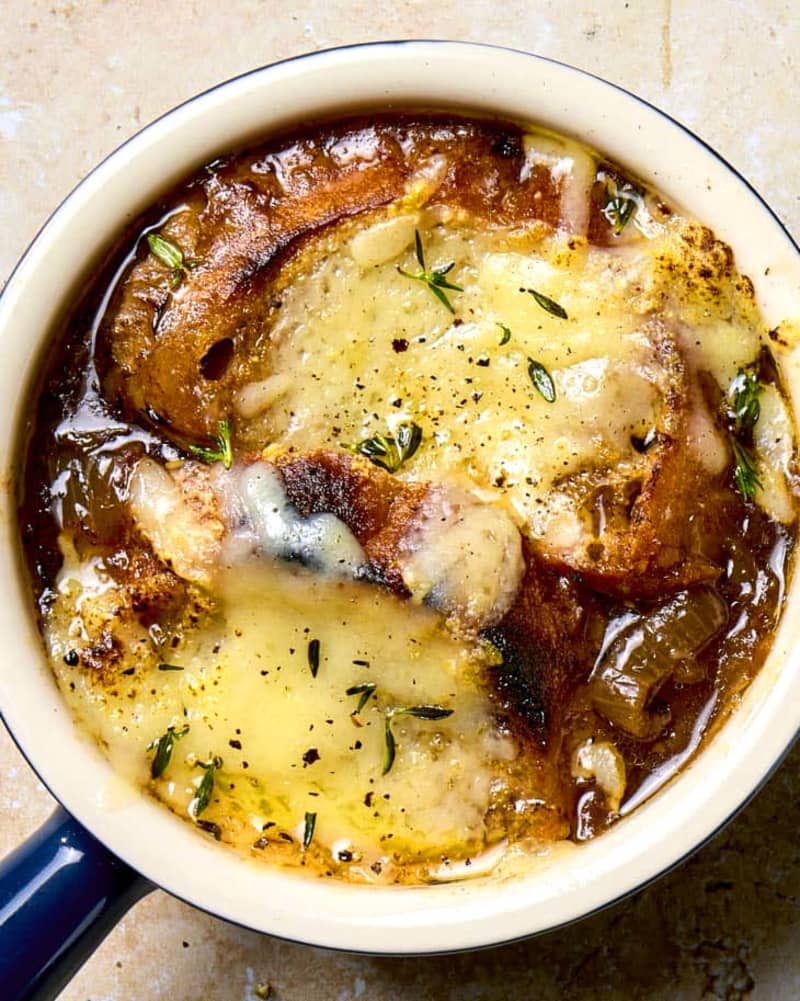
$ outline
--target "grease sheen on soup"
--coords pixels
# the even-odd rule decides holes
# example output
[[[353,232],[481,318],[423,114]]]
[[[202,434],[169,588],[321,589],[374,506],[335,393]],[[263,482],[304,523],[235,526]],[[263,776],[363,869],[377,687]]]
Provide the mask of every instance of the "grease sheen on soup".
[[[67,316],[41,385],[26,454],[21,522],[47,654],[63,696],[117,771],[209,836],[263,862],[367,882],[425,882],[483,873],[510,854],[534,853],[601,833],[668,781],[725,719],[765,659],[781,607],[794,544],[797,498],[793,417],[780,380],[781,327],[768,332],[728,246],[606,158],[561,136],[502,122],[409,113],[322,124],[215,161],[182,184],[123,235]]]

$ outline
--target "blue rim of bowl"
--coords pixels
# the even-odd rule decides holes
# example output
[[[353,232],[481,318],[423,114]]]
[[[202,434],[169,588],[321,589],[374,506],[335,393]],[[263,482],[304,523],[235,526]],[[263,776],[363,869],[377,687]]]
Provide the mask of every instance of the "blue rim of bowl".
[[[255,68],[222,81],[190,97],[159,115],[130,136],[105,156],[65,195],[40,227],[10,273],[0,294],[1,302],[20,267],[56,217],[78,189],[110,160],[154,125],[178,111],[231,84],[282,66],[336,53],[362,49],[427,44],[442,46],[473,47],[513,53],[570,70],[623,94],[656,114],[702,147],[747,189],[777,225],[799,256],[800,244],[765,199],[745,176],[707,142],[674,117],[635,93],[592,72],[559,60],[522,49],[490,43],[441,39],[414,38],[361,42],[302,53]],[[755,798],[778,770],[800,737],[799,728],[762,777],[737,806],[716,828],[672,862],[643,881],[596,907],[574,918],[528,933],[475,946],[422,952],[379,952],[371,950],[346,949],[283,936],[277,931],[264,932],[239,920],[223,917],[208,907],[171,890],[163,891],[205,914],[237,927],[295,944],[301,944],[340,954],[386,957],[455,955],[503,947],[556,932],[598,915],[649,887],[676,869],[717,837]],[[0,717],[21,756],[62,810],[69,813],[20,745],[0,706]],[[153,889],[164,889],[132,866],[128,866]],[[111,854],[128,864],[87,826],[92,836]]]

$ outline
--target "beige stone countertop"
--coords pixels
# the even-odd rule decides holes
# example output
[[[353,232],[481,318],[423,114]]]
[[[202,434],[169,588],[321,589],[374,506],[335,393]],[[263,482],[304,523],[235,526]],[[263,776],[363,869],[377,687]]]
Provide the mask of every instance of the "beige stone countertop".
[[[568,0],[511,0],[495,5],[474,0],[392,0],[279,3],[274,0],[184,0],[178,3],[161,0],[4,0],[0,51],[0,279],[4,279],[51,210],[93,165],[141,126],[192,94],[248,69],[305,51],[367,40],[413,37],[455,38],[512,45],[575,64],[642,95],[696,131],[744,174],[767,199],[795,237],[800,237],[800,114],[796,82],[800,64],[800,12],[796,0],[631,0],[627,3]],[[747,809],[713,842],[660,882],[596,917],[536,940],[469,955],[441,958],[386,959],[343,956],[275,940],[233,927],[155,891],[132,910],[61,995],[62,1001],[254,1001],[256,984],[268,982],[277,1001],[506,1001],[587,1001],[597,998],[655,1001],[793,1001],[800,998],[800,752],[797,748]],[[0,737],[0,855],[10,850],[48,816],[53,803],[3,731]]]

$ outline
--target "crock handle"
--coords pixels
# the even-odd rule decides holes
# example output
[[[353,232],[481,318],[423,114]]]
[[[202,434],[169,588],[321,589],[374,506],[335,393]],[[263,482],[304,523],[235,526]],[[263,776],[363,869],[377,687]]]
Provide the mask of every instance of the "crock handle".
[[[111,853],[61,807],[24,843],[0,863],[0,997],[5,1001],[51,1001],[116,923],[134,903],[153,888],[151,884]]]

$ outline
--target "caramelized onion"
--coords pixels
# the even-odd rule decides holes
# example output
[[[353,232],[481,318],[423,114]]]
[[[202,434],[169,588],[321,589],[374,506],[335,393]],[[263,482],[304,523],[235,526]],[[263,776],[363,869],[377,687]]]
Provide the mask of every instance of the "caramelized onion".
[[[727,606],[714,588],[707,586],[679,593],[646,614],[629,613],[613,621],[608,627],[605,640],[589,680],[589,688],[594,708],[612,723],[632,736],[642,739],[652,739],[661,731],[668,720],[668,714],[647,711],[654,697],[679,664],[697,655],[727,621]]]
[[[617,813],[626,789],[626,768],[624,759],[615,746],[609,741],[598,741],[590,738],[577,748],[573,756],[571,772],[574,778],[594,779],[599,789],[603,792],[608,810],[613,813]]]

